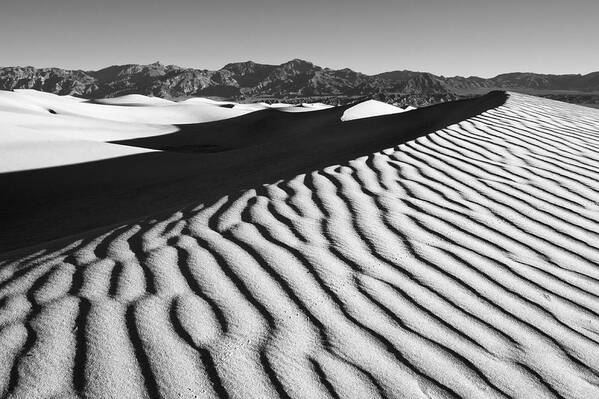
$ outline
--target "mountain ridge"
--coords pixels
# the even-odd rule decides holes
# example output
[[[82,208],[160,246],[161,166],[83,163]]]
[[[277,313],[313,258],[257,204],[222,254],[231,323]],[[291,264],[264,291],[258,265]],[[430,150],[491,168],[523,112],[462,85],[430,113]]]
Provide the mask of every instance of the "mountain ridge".
[[[0,67],[0,90],[33,89],[64,95],[68,94],[93,99],[131,94],[141,94],[171,99],[179,99],[195,96],[217,97],[241,100],[261,99],[322,98],[330,97],[329,102],[366,96],[389,102],[423,105],[466,97],[486,90],[505,89],[531,93],[554,98],[561,96],[574,102],[594,102],[599,104],[599,73],[554,75],[525,72],[516,72],[501,74],[491,78],[453,76],[448,77],[425,72],[398,70],[369,75],[346,68],[336,70],[319,66],[311,62],[297,58],[278,65],[258,63],[251,61],[229,63],[217,70],[189,68],[155,62],[151,64],[132,64],[114,65],[97,70],[74,70],[58,68],[38,68],[30,66]]]

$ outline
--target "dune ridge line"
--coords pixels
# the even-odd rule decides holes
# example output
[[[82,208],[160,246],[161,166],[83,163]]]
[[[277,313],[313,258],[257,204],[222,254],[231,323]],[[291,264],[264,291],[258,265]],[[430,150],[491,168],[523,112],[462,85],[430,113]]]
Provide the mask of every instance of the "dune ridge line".
[[[285,397],[294,398],[599,398],[599,111],[513,93],[504,105],[393,147],[181,209],[165,217],[142,218],[99,235],[88,235],[57,248],[23,251],[0,260],[0,395],[9,398],[60,397],[192,398],[196,397],[237,398]]]

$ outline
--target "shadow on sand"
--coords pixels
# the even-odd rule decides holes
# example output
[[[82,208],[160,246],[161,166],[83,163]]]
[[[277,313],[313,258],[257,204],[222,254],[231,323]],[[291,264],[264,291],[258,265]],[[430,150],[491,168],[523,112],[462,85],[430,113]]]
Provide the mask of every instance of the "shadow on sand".
[[[3,193],[0,199],[0,252],[38,245],[44,242],[115,224],[189,204],[210,201],[238,190],[274,182],[331,165],[338,164],[409,141],[502,105],[508,99],[505,92],[496,91],[477,98],[440,104],[404,113],[343,122],[339,120],[343,107],[304,113],[286,113],[270,110],[261,111],[222,121],[201,124],[181,125],[177,133],[128,141],[119,144],[167,150],[106,160],[58,167],[1,174],[0,183]]]

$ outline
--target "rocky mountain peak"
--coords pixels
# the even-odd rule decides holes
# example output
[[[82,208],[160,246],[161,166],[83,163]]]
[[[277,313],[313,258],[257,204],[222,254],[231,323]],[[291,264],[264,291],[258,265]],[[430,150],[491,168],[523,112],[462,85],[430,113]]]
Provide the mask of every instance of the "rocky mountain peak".
[[[338,70],[320,67],[308,61],[297,58],[278,65],[262,64],[251,61],[231,63],[216,71],[181,67],[174,65],[165,65],[158,61],[145,65],[135,64],[115,65],[95,71],[67,70],[56,68],[10,67],[0,68],[0,89],[7,90],[29,88],[63,95],[70,94],[90,98],[112,97],[128,94],[142,94],[177,99],[193,96],[213,96],[231,98],[250,98],[329,97],[336,102],[342,97],[353,98],[362,96],[415,105],[423,105],[457,98],[482,89],[537,90],[568,90],[595,93],[599,103],[599,72],[583,75],[545,75],[529,73],[510,73],[487,79],[476,77],[445,77],[423,72],[400,70],[370,76],[345,68]]]

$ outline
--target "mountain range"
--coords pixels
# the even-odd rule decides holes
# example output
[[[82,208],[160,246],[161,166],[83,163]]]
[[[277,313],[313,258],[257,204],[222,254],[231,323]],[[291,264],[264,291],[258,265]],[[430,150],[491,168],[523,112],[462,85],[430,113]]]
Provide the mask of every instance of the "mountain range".
[[[446,77],[424,72],[405,71],[395,71],[372,75],[367,75],[347,68],[337,70],[321,67],[307,61],[296,59],[278,65],[261,64],[250,61],[228,64],[218,70],[195,69],[163,64],[158,62],[146,65],[135,64],[117,65],[94,71],[70,70],[57,68],[13,67],[0,67],[0,89],[9,90],[26,88],[63,95],[69,94],[90,99],[112,97],[129,94],[141,94],[171,99],[181,99],[193,96],[216,97],[240,100],[318,99],[324,102],[342,102],[365,96],[399,104],[424,105],[466,97],[493,89],[504,89],[529,93],[577,103],[599,104],[599,73],[556,75],[529,73],[507,73],[492,78],[470,77]]]

